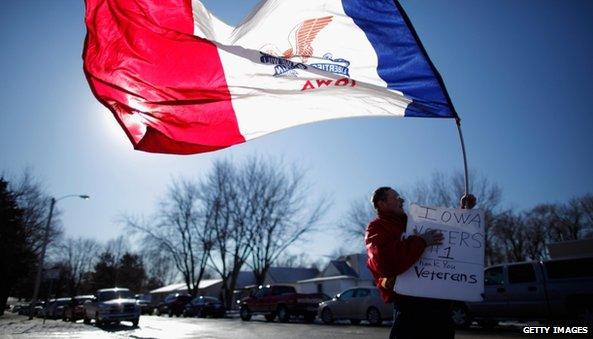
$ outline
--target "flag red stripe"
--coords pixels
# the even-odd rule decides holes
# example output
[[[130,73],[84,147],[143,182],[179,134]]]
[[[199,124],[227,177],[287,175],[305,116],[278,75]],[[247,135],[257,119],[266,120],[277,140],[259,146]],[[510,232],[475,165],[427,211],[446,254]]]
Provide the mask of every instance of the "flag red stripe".
[[[86,0],[86,14],[87,38],[85,43],[84,62],[86,76],[96,97],[112,111],[136,148],[144,151],[185,154],[212,151],[245,141],[239,130],[223,69],[216,46],[212,42],[193,36],[193,18],[190,0]]]

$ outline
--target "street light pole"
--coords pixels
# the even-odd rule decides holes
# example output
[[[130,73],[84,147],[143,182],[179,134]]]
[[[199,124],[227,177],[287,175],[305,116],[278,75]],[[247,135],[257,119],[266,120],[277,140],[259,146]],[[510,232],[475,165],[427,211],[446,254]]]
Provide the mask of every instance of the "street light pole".
[[[57,199],[51,197],[50,202],[50,208],[48,216],[43,239],[42,248],[39,259],[38,264],[38,269],[35,282],[33,296],[31,301],[31,305],[29,311],[29,319],[33,318],[35,307],[37,301],[38,295],[42,274],[45,254],[46,254],[46,250],[49,239],[50,227],[53,214],[54,207],[57,201],[70,197],[78,197],[85,200],[91,198],[87,195],[68,195]]]

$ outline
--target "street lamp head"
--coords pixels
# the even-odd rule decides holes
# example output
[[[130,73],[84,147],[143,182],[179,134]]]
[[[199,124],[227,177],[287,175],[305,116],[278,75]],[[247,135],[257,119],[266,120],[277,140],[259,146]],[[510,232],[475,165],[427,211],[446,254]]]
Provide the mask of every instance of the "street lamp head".
[[[88,195],[79,195],[80,198],[86,200],[90,199],[90,196]]]

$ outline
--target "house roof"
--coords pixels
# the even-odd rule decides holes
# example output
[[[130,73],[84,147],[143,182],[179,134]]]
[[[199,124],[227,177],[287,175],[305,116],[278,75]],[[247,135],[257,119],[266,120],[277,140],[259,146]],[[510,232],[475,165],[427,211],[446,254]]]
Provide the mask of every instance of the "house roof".
[[[355,277],[359,277],[358,273],[345,261],[341,260],[332,260],[330,263],[336,268],[341,275],[343,275]]]
[[[346,275],[339,275],[341,276],[337,276],[321,277],[303,280],[298,281],[297,283],[302,284],[300,283],[320,282],[324,281],[337,280],[350,280],[355,279],[357,278],[352,276]]]
[[[187,291],[187,285],[184,283],[178,283],[169,285],[150,291],[149,293],[153,294],[156,293],[161,293],[174,292]]]
[[[255,285],[256,281],[255,277],[252,271],[240,271],[238,275],[236,285],[236,289],[239,289],[247,287],[245,286]]]
[[[184,283],[177,283],[169,285],[150,291],[151,294],[156,293],[164,293],[183,292],[187,292],[187,285]],[[207,288],[216,284],[222,282],[222,279],[204,279],[199,282],[198,290]]]
[[[319,274],[319,270],[312,268],[303,268],[281,267],[270,267],[267,274],[267,280],[271,283],[279,283],[277,284],[286,283],[295,283],[300,280],[309,279],[315,277]]]

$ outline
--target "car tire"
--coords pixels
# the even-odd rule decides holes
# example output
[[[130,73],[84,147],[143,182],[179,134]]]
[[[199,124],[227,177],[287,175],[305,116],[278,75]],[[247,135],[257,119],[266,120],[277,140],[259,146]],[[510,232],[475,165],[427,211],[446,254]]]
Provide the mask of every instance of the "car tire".
[[[362,320],[356,319],[350,319],[350,323],[353,325],[359,325],[361,321]]]
[[[132,323],[133,327],[138,327],[139,322],[139,318],[136,318],[132,320]]]
[[[467,307],[463,304],[459,303],[455,303],[452,308],[451,312],[451,316],[454,324],[457,328],[463,329],[468,328],[471,324],[472,320]]]
[[[332,324],[334,321],[333,314],[332,312],[328,307],[324,308],[321,314],[321,320],[326,324]]]
[[[271,322],[275,320],[276,316],[276,314],[274,313],[269,313],[271,314],[266,314],[264,315],[265,319],[267,322]]]
[[[366,318],[367,320],[371,326],[379,326],[382,322],[382,318],[380,313],[378,309],[374,307],[370,307],[367,311]]]
[[[290,319],[290,315],[288,311],[284,305],[280,305],[277,309],[276,313],[279,321],[284,323],[289,321]]]
[[[252,314],[248,307],[245,306],[240,309],[240,316],[243,321],[248,321],[251,319],[252,315]]]
[[[152,311],[157,315],[155,316],[161,316],[161,312],[160,308],[157,307],[155,310],[156,311]]]
[[[83,317],[83,323],[87,325],[89,325],[91,322],[90,318],[87,317],[86,314]]]

